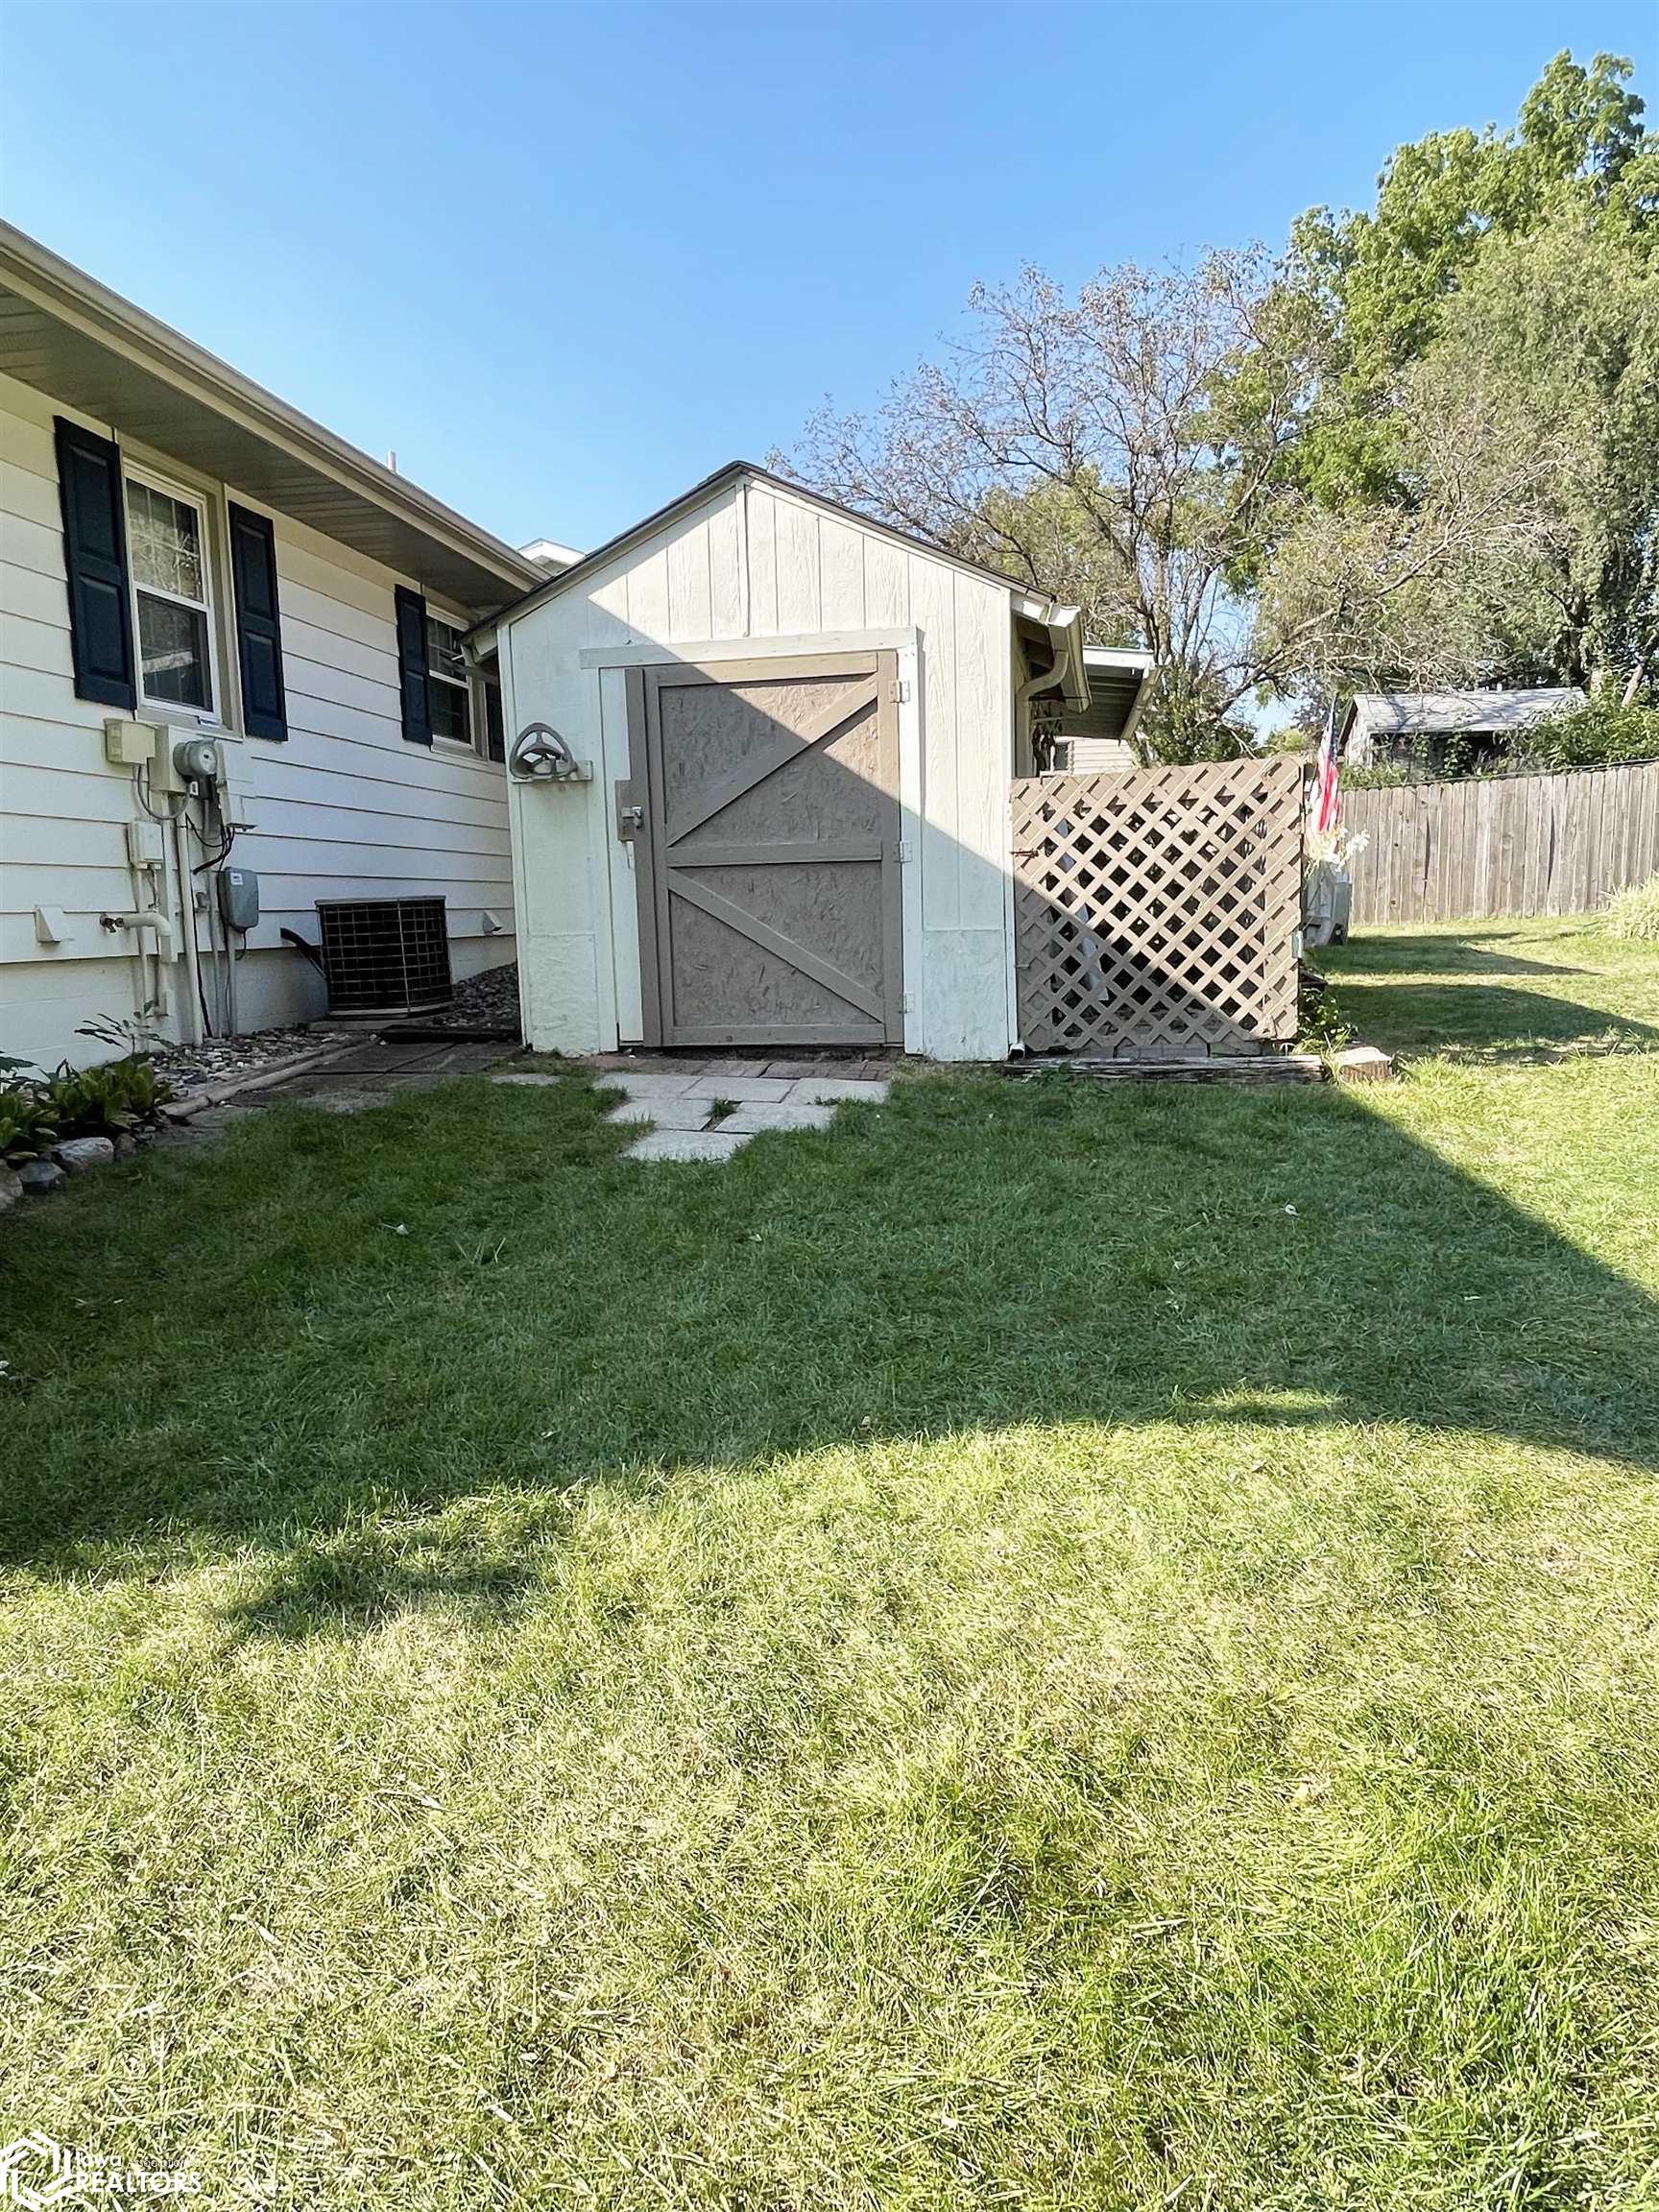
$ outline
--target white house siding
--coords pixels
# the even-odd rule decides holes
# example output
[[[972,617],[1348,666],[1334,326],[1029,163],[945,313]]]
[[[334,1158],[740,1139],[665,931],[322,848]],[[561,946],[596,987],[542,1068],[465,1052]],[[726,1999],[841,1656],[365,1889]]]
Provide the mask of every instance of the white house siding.
[[[901,713],[902,829],[917,856],[904,871],[904,978],[907,1046],[937,1059],[1001,1057],[1009,1047],[1007,797],[1012,722],[1009,596],[1006,590],[756,480],[738,480],[580,584],[506,625],[501,659],[509,728],[546,719],[595,767],[594,782],[573,788],[512,787],[525,1017],[536,1045],[566,1050],[601,1049],[643,1035],[634,848],[614,837],[613,784],[630,774],[622,670],[583,666],[587,649],[786,638],[803,653],[827,650],[837,636],[882,634],[899,644],[912,697]]]
[[[237,968],[238,1023],[245,1028],[317,1016],[325,1005],[321,977],[277,933],[284,925],[315,943],[317,899],[445,894],[457,977],[513,957],[512,878],[503,769],[456,745],[406,745],[400,733],[392,593],[402,578],[281,514],[274,514],[289,733],[287,743],[228,735],[235,816],[252,825],[236,842],[233,858],[260,876],[261,919]],[[101,1056],[76,1028],[93,1016],[132,1016],[153,990],[154,963],[110,950],[98,915],[133,907],[138,887],[128,866],[124,826],[140,815],[130,772],[105,763],[102,727],[108,709],[75,697],[52,421],[62,409],[35,389],[0,375],[0,1050],[43,1063]],[[75,938],[55,948],[37,942],[36,905],[64,908]],[[177,964],[168,1028],[178,1034],[183,968]],[[234,631],[221,625],[221,689]],[[429,598],[433,610],[465,623],[471,613]],[[273,513],[228,486],[216,496]],[[486,911],[499,920],[502,934],[484,934]],[[222,615],[229,580],[215,577]]]
[[[1062,741],[1069,750],[1063,759],[1066,772],[1079,776],[1110,772],[1126,772],[1137,766],[1136,757],[1130,746],[1123,739],[1071,735]]]

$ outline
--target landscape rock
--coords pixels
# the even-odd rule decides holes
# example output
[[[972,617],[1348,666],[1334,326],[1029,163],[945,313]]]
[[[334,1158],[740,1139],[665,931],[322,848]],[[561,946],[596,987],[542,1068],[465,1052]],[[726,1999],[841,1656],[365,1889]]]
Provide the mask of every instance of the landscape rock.
[[[134,1137],[132,1133],[122,1131],[113,1139],[114,1158],[118,1161],[132,1157],[137,1148]]]
[[[316,1054],[325,1040],[303,1024],[206,1040],[198,1045],[169,1045],[152,1053],[149,1062],[158,1076],[183,1096],[242,1082],[278,1070],[285,1064]]]
[[[18,1181],[23,1190],[34,1196],[45,1195],[60,1189],[66,1180],[64,1170],[50,1160],[35,1160],[24,1163],[17,1170]]]
[[[86,1172],[112,1163],[116,1156],[114,1144],[110,1140],[99,1137],[84,1137],[67,1140],[54,1146],[52,1156],[59,1166],[72,1174]]]
[[[23,1186],[16,1172],[8,1166],[0,1163],[0,1212],[4,1212],[23,1195]]]
[[[1332,1068],[1338,1081],[1352,1083],[1371,1083],[1391,1081],[1396,1073],[1393,1057],[1374,1046],[1355,1045],[1341,1049],[1332,1055]]]
[[[520,1032],[517,962],[509,962],[457,983],[450,1005],[420,1017],[421,1026],[435,1029],[488,1028],[505,1037],[517,1038]]]

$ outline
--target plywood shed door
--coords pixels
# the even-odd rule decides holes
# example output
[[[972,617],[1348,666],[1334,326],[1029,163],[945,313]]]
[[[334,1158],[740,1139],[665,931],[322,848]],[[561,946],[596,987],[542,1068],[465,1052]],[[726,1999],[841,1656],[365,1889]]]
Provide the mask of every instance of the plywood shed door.
[[[644,809],[637,848],[646,1042],[667,1045],[893,1044],[902,1042],[896,660],[887,654],[759,661],[703,668],[675,664],[630,671],[632,799]]]

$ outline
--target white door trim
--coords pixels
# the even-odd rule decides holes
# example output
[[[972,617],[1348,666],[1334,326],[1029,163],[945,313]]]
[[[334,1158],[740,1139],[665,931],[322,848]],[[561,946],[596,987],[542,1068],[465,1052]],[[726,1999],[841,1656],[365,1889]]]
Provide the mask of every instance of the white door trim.
[[[770,658],[819,658],[852,652],[915,650],[917,631],[909,627],[857,632],[845,631],[761,637],[733,637],[664,644],[646,638],[588,647],[579,651],[579,664],[583,669],[673,664],[677,662],[697,665],[727,661]]]

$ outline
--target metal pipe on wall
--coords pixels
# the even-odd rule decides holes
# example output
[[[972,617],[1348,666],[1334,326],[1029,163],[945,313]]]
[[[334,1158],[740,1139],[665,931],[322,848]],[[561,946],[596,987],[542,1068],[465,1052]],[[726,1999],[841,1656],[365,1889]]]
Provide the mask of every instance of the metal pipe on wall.
[[[188,1008],[186,1044],[201,1045],[204,1035],[203,1016],[204,997],[195,925],[194,893],[182,810],[173,817],[171,827],[180,911],[180,929],[186,972]]]

